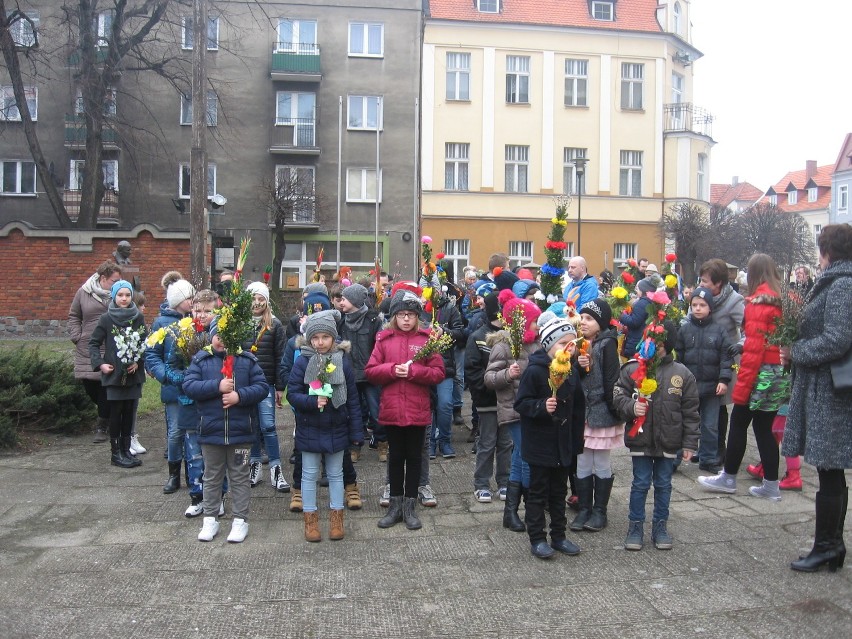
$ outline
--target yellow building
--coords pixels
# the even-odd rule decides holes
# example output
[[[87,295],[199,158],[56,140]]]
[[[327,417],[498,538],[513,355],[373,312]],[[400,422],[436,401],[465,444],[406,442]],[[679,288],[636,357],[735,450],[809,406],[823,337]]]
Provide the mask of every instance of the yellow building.
[[[544,246],[558,195],[571,194],[566,257],[582,254],[595,274],[631,256],[662,260],[664,242],[659,229],[660,215],[677,201],[708,200],[712,118],[692,104],[693,63],[702,55],[691,43],[688,0],[512,0],[431,0],[424,32],[421,148],[422,228],[459,268],[468,262],[484,269],[492,252],[507,252],[514,263],[544,262]],[[588,159],[579,176],[576,158]]]

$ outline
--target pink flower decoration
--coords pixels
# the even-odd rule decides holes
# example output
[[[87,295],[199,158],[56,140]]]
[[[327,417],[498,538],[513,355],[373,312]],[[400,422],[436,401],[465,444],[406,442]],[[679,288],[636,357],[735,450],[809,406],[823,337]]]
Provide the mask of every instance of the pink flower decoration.
[[[315,389],[313,390],[318,390],[322,389],[323,385],[321,381],[319,380],[315,380],[309,383],[310,388]]]
[[[663,305],[671,304],[671,301],[665,291],[655,291],[646,295],[652,302]]]
[[[431,244],[432,242],[432,238],[427,235],[423,235],[421,239],[421,243],[427,244]]]

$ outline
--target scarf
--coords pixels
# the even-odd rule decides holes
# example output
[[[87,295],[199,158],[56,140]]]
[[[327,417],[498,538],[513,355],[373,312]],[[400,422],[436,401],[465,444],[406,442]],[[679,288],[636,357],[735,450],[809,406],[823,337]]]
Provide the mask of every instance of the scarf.
[[[100,278],[96,272],[86,281],[82,287],[83,291],[95,298],[102,304],[106,306],[110,303],[111,299],[110,291],[102,289],[99,285]]]
[[[734,291],[733,287],[728,283],[721,290],[719,295],[713,297],[713,305],[714,309],[718,308],[724,304]]]
[[[366,304],[360,308],[350,313],[344,315],[345,324],[348,329],[354,333],[357,333],[360,329],[366,315],[369,310]]]
[[[329,360],[336,367],[334,371],[328,375],[328,382],[332,387],[331,405],[336,409],[343,405],[347,402],[347,392],[346,381],[343,369],[343,352],[335,344],[330,352],[325,354],[319,354],[308,344],[301,346],[301,354],[310,357],[305,372],[304,381],[306,385],[318,379],[321,369],[326,366]]]
[[[111,319],[116,326],[123,327],[129,326],[139,316],[139,312],[135,303],[131,302],[130,306],[123,308],[117,306],[113,299],[110,303],[107,311]]]

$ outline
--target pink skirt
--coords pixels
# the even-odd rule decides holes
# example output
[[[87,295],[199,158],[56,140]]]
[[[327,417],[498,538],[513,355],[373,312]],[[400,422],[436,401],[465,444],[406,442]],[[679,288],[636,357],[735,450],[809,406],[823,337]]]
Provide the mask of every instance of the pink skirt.
[[[597,450],[612,450],[624,446],[624,424],[603,428],[597,428],[593,429],[586,425],[584,432],[584,447],[588,449]]]

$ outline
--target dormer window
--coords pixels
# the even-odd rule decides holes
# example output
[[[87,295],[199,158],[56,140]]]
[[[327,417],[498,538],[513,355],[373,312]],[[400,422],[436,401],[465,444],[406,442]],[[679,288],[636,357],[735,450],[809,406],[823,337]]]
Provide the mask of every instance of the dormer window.
[[[591,15],[595,20],[608,21],[614,21],[614,3],[610,1],[597,1],[593,0],[591,3]]]
[[[773,193],[769,195],[769,202],[771,206],[777,206],[777,194]]]
[[[789,205],[793,205],[797,204],[798,198],[797,199],[798,192],[794,190],[793,191],[789,191],[787,194],[787,204]]]
[[[477,8],[479,12],[484,13],[499,13],[500,5],[500,0],[476,0]]]
[[[808,202],[814,202],[817,200],[818,194],[817,190],[818,191],[817,187],[812,187],[808,189]]]

